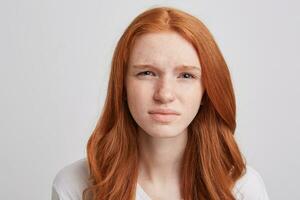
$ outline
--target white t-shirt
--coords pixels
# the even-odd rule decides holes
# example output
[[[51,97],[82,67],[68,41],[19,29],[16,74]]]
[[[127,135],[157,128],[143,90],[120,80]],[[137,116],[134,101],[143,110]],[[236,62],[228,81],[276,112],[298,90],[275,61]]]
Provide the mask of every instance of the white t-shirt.
[[[84,158],[65,167],[59,171],[53,181],[52,186],[52,200],[81,200],[83,191],[88,185],[88,181],[87,183],[89,173],[88,164],[86,158]],[[248,165],[246,165],[246,172],[236,183],[232,191],[234,195],[237,200],[269,200],[264,183],[261,177],[257,171]],[[150,198],[137,182],[136,200],[151,200]]]

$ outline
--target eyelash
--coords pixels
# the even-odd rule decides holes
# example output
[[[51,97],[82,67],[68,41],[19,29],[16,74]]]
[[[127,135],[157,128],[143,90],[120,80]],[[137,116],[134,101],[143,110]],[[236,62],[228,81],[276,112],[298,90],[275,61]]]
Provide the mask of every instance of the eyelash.
[[[136,75],[141,76],[145,76],[148,74],[144,74],[147,72],[154,73],[150,71],[144,71],[139,73]],[[190,76],[192,78],[185,78],[188,79],[192,79],[197,78],[195,76],[189,73],[183,73],[181,74],[186,74]]]

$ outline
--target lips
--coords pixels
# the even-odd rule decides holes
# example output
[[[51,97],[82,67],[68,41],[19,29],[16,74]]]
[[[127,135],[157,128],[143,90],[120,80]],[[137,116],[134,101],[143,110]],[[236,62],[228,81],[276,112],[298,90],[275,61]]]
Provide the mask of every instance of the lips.
[[[158,122],[163,123],[168,123],[174,121],[180,114],[176,111],[169,109],[157,109],[149,111],[149,113],[152,119]]]
[[[151,110],[150,109],[149,114],[155,114],[170,115],[178,115],[180,114],[176,111],[169,109],[154,109],[156,110]]]

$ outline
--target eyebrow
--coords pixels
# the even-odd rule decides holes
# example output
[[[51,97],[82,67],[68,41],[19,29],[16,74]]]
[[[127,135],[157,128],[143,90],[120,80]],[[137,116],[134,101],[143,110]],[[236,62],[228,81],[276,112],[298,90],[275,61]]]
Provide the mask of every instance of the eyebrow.
[[[201,68],[199,67],[188,65],[180,65],[175,68],[177,70],[183,69],[186,70],[196,70],[200,72],[201,72]],[[152,68],[158,70],[159,70],[159,69],[152,65],[148,64],[137,64],[132,66],[135,68],[142,69],[148,68]]]

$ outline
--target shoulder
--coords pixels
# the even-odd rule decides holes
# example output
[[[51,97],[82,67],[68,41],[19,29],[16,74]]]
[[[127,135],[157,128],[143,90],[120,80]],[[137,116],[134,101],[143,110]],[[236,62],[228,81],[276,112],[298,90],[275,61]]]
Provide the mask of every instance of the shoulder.
[[[236,183],[233,189],[233,192],[237,200],[269,200],[265,185],[263,180],[260,174],[252,167],[248,165],[246,165],[246,170],[242,177],[239,178]]]
[[[84,189],[88,187],[88,181],[89,173],[87,159],[83,158],[66,166],[59,171],[56,175],[53,181],[52,186],[52,200],[81,200],[82,198],[82,193]]]

